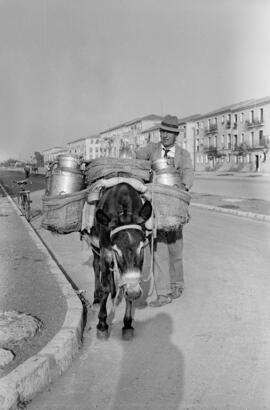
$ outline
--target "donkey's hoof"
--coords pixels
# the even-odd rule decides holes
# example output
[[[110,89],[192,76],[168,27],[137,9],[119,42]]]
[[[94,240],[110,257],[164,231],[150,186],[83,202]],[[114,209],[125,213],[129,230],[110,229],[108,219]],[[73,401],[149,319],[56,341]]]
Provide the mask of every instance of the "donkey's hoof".
[[[129,341],[133,339],[134,335],[134,329],[133,327],[129,328],[124,328],[123,326],[122,330],[122,334],[123,340]]]
[[[109,335],[109,333],[108,329],[102,330],[97,329],[97,338],[100,340],[104,340],[108,339]]]

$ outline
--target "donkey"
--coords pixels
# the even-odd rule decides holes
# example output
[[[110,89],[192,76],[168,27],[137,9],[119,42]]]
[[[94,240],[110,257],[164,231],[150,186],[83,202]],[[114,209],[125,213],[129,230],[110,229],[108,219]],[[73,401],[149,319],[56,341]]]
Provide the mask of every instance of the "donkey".
[[[98,239],[99,249],[93,247],[93,266],[95,274],[95,282],[94,303],[100,303],[100,308],[98,316],[97,335],[100,337],[108,337],[107,308],[107,300],[110,293],[114,305],[119,303],[124,296],[126,303],[126,308],[123,321],[124,325],[122,331],[123,338],[128,339],[132,338],[134,330],[132,326],[133,314],[133,302],[142,295],[141,281],[144,256],[144,248],[147,243],[145,232],[145,223],[151,215],[152,211],[152,207],[150,201],[146,200],[144,203],[139,193],[129,184],[125,182],[106,189],[102,194],[96,208],[95,221],[91,233],[92,239]]]

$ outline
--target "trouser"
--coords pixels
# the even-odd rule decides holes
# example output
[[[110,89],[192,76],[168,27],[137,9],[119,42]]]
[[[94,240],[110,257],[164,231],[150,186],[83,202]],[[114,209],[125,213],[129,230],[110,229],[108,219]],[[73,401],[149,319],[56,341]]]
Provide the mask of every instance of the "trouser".
[[[154,274],[156,291],[157,295],[166,295],[172,291],[174,287],[183,287],[184,283],[183,272],[183,238],[182,229],[178,232],[178,236],[173,234],[175,233],[163,234],[161,238],[157,238],[154,249]]]

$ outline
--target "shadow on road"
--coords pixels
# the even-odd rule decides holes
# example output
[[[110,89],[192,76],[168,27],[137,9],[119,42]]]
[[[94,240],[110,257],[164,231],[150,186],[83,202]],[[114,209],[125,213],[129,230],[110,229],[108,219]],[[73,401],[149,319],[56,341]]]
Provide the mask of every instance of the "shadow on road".
[[[171,340],[173,329],[173,324],[169,315],[163,312],[146,321],[135,323],[136,333],[135,339],[131,343],[123,341],[122,346],[123,351],[121,374],[115,395],[114,402],[110,408],[114,410],[135,409],[142,409],[171,410],[178,409],[183,397],[184,379],[184,359],[182,354],[177,347]]]

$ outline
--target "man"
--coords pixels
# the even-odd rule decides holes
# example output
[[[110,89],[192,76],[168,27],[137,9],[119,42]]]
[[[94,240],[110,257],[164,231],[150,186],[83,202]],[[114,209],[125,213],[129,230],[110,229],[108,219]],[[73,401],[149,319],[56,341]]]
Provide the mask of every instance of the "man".
[[[181,296],[184,287],[183,266],[182,253],[183,255],[183,233],[181,228],[177,231],[167,232],[158,230],[154,251],[154,269],[157,298],[148,305],[154,307],[159,307],[171,302],[172,300]],[[191,188],[194,177],[194,173],[191,158],[189,153],[176,144],[176,138],[179,133],[178,120],[176,116],[166,115],[162,120],[160,126],[160,135],[161,141],[157,143],[150,143],[145,147],[138,150],[136,154],[137,159],[141,159],[153,161],[159,158],[167,157],[173,163],[181,178],[182,188],[187,191]]]
[[[30,168],[29,164],[26,164],[24,168],[25,175],[25,179],[28,179],[30,175]]]

